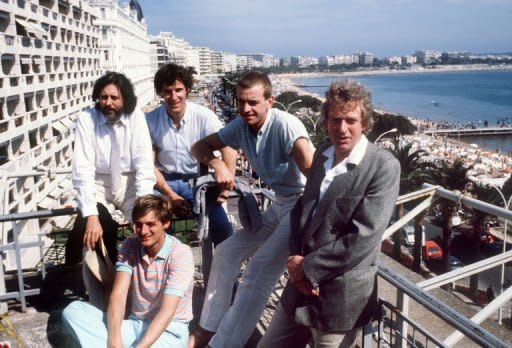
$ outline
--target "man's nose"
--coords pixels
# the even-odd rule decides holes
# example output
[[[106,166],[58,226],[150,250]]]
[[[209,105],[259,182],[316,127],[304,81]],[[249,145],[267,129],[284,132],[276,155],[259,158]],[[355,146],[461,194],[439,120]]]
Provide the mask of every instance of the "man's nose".
[[[143,223],[140,227],[140,233],[141,235],[145,235],[148,231],[148,226],[144,224]]]
[[[249,104],[245,103],[241,103],[240,105],[239,103],[239,109],[240,113],[244,113],[250,110],[250,108]]]
[[[340,127],[339,128],[342,133],[345,133],[346,132],[348,127],[347,122],[346,123],[343,119],[340,123]]]

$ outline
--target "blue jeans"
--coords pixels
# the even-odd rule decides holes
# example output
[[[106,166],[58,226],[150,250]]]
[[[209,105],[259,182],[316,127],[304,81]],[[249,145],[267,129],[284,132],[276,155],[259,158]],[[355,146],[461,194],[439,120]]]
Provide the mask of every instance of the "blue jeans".
[[[211,190],[211,192],[207,192],[207,202],[211,207],[208,217],[209,219],[209,238],[215,247],[233,234],[233,229],[231,224],[229,221],[225,211],[221,205],[216,202],[217,196],[215,190]],[[174,192],[184,198],[191,207],[194,205],[194,193],[192,188],[187,181],[181,180],[167,180],[168,184]]]
[[[106,313],[101,311],[97,308],[90,304],[82,301],[74,301],[65,308],[62,313],[62,318],[64,325],[73,336],[80,344],[83,348],[93,348],[106,347],[108,337]],[[188,323],[175,321],[171,321],[167,327],[157,340],[153,343],[152,347],[156,348],[179,347],[186,347],[188,340]],[[121,328],[121,334],[124,347],[127,348],[135,347],[144,335],[149,326],[150,322],[138,319],[132,316],[127,319],[122,321]]]

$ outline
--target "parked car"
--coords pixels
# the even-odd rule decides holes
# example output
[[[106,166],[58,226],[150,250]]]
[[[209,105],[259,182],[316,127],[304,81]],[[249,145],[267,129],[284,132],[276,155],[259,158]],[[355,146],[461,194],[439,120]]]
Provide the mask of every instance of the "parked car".
[[[405,225],[401,230],[401,240],[402,244],[406,246],[410,246],[414,245],[415,239],[415,233],[414,226],[409,225]]]
[[[426,260],[437,259],[441,259],[443,255],[442,253],[442,249],[440,247],[435,241],[431,240],[426,240],[423,249],[424,259]]]
[[[483,244],[490,244],[495,242],[496,240],[496,239],[493,235],[486,231],[482,231],[481,233],[480,231],[480,243]]]
[[[494,242],[490,243],[481,243],[480,246],[480,250],[482,254],[488,257],[494,256],[502,253],[503,251],[504,241],[497,238]],[[512,249],[512,245],[508,243],[505,246],[505,251],[508,251]]]
[[[456,269],[461,268],[465,266],[458,258],[452,255],[450,255],[449,258],[449,270],[452,271]]]

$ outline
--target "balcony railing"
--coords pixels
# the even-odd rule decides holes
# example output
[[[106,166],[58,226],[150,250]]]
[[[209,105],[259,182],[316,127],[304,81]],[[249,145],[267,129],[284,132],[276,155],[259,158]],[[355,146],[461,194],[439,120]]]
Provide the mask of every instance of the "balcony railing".
[[[483,319],[487,318],[499,308],[512,299],[512,288],[505,290],[472,318],[468,318],[429,292],[432,290],[491,268],[512,261],[512,250],[502,254],[483,260],[448,273],[415,283],[409,280],[405,276],[382,264],[378,267],[380,305],[382,314],[379,319],[364,328],[362,346],[367,347],[375,346],[412,347],[447,347],[455,345],[462,337],[478,345],[488,347],[509,347],[505,340],[491,333],[480,325]],[[424,198],[425,199],[407,214],[388,228],[384,236],[388,236],[419,214],[428,209],[434,196],[458,202],[463,201],[463,205],[512,221],[512,212],[496,206],[471,198],[463,197],[439,187],[429,186],[422,190],[401,196],[397,200],[398,204]],[[0,300],[17,299],[21,302],[22,310],[26,309],[26,296],[38,294],[38,289],[24,290],[24,276],[19,258],[21,249],[36,246],[42,248],[42,242],[26,243],[19,243],[18,231],[13,223],[13,242],[2,245],[0,250],[14,250],[19,266],[17,272],[19,290],[10,293],[0,294]],[[56,216],[75,214],[76,209],[57,209],[4,215],[0,217],[0,223],[15,222],[31,219],[49,218]],[[272,305],[268,307],[257,327],[264,333],[286,280],[284,276],[277,286],[274,294],[271,298]],[[410,300],[414,301],[415,307],[414,311],[423,311],[428,314],[428,321],[413,318],[410,314],[409,305]],[[433,322],[451,327],[452,334],[446,335],[437,331]],[[47,171],[43,173],[28,172],[9,175],[11,178],[34,175],[48,175]],[[272,194],[266,190],[260,190],[267,199],[272,200]],[[386,287],[393,290],[383,297]],[[394,299],[388,297],[392,293],[396,294]],[[44,262],[41,271],[44,277]],[[1,276],[0,283],[5,280]]]

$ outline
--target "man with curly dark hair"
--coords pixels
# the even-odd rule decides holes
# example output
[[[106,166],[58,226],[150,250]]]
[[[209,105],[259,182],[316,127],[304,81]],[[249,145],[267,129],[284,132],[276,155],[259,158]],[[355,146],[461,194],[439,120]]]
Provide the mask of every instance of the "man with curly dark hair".
[[[80,212],[66,246],[66,263],[72,263],[81,261],[81,245],[92,251],[98,248],[98,242],[102,237],[111,260],[115,261],[117,256],[116,241],[117,225],[110,215],[116,207],[122,211],[126,219],[131,220],[131,211],[136,197],[152,193],[155,182],[151,142],[144,114],[136,108],[137,101],[132,84],[122,73],[108,72],[96,81],[91,98],[96,102],[95,106],[84,111],[77,117],[72,170],[72,180],[77,193],[77,204]],[[92,290],[94,286],[87,281],[94,282],[93,278],[84,277],[91,301],[103,307],[102,301],[95,298],[96,291]]]
[[[188,95],[193,86],[193,76],[191,70],[179,65],[170,63],[164,65],[156,72],[154,80],[155,91],[163,100],[162,105],[146,114],[146,118],[153,146],[155,161],[156,189],[171,200],[174,213],[180,217],[186,217],[190,215],[193,202],[193,188],[191,181],[198,176],[198,162],[191,152],[191,147],[194,143],[207,136],[218,131],[223,126],[217,115],[207,108],[188,100]],[[206,199],[209,205],[209,237],[215,246],[219,244],[232,234],[232,227],[225,211],[221,204],[226,201],[229,191],[217,189],[208,192]],[[220,151],[223,160],[233,172],[235,167],[236,151],[225,145]]]

